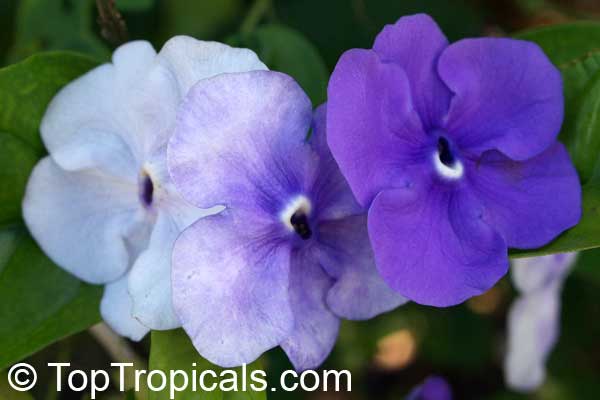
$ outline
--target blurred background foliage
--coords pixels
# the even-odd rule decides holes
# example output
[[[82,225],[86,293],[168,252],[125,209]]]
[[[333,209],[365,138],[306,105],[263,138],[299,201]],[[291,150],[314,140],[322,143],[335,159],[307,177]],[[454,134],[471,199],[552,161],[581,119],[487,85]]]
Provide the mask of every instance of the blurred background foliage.
[[[431,373],[445,376],[453,387],[457,399],[520,400],[597,399],[600,388],[600,250],[583,252],[563,291],[562,336],[549,361],[548,379],[540,390],[530,395],[517,394],[506,389],[503,382],[502,363],[504,349],[506,312],[515,294],[507,277],[486,294],[457,307],[436,309],[411,304],[367,322],[344,322],[337,346],[323,368],[353,371],[353,393],[269,393],[269,399],[399,399]],[[600,0],[228,0],[117,0],[116,5],[126,25],[128,38],[150,40],[158,50],[168,38],[181,33],[205,40],[216,40],[254,49],[270,68],[285,72],[295,77],[309,94],[315,106],[326,100],[327,79],[341,53],[352,47],[370,47],[376,34],[386,25],[407,14],[425,12],[433,16],[451,40],[480,35],[511,35],[523,29],[583,19],[600,19]],[[102,37],[95,0],[0,0],[0,65],[8,65],[44,50],[71,50],[86,54],[99,61],[107,61],[116,44]],[[35,365],[70,360],[74,368],[89,369],[107,368],[111,357],[88,330],[56,344],[26,360]],[[65,392],[57,395],[49,372],[42,374],[34,395],[36,399],[79,399],[82,394]],[[261,360],[276,387],[280,372],[291,367],[282,351],[274,349]],[[149,355],[149,342],[131,344],[142,358]],[[0,399],[10,399],[6,386],[0,378]],[[116,392],[106,398],[122,399]]]

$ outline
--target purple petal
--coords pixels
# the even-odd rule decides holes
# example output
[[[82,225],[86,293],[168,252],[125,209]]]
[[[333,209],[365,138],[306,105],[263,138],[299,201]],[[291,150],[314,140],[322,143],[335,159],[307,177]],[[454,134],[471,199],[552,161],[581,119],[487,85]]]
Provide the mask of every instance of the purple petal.
[[[339,327],[339,319],[328,308],[325,303],[326,294],[332,284],[332,280],[321,268],[314,257],[303,257],[297,252],[293,252],[290,273],[290,300],[295,322],[292,334],[280,344],[290,359],[296,370],[301,371],[318,367],[324,361],[331,351],[337,338]]]
[[[327,137],[332,153],[340,167],[359,203],[366,207],[382,188],[402,184],[406,165],[414,162],[420,155],[421,144],[427,139],[418,115],[414,109],[410,94],[409,82],[404,71],[397,64],[383,63],[374,51],[353,49],[347,52],[340,59],[331,78],[328,89],[327,122]]]
[[[374,201],[369,212],[369,232],[379,270],[388,284],[404,296],[418,303],[437,306],[448,306],[460,303],[468,298],[482,293],[494,285],[507,272],[508,260],[505,241],[485,222],[486,215],[482,206],[473,196],[464,189],[431,186],[422,183],[405,188],[381,192]]]
[[[483,39],[466,39],[453,44],[444,51],[439,60],[439,73],[443,80],[454,93],[445,128],[451,133],[460,147],[479,154],[486,150],[497,149],[513,159],[523,160],[538,154],[552,144],[559,132],[563,117],[563,103],[562,82],[560,74],[539,47],[533,43],[511,39],[487,38]]]
[[[439,77],[437,71],[437,62],[440,55],[448,45],[448,41],[435,22],[431,17],[425,14],[419,14],[401,18],[393,25],[387,25],[377,37],[373,47],[374,51],[378,53],[383,62],[389,62],[399,66],[404,70],[409,81],[412,99],[424,125],[427,130],[439,127],[441,121],[448,111],[450,103],[451,93]]]
[[[431,376],[426,379],[423,384],[413,390],[408,396],[407,400],[452,400],[453,397],[451,389],[445,379],[437,376]]]
[[[309,174],[305,173],[310,167],[310,148],[304,144],[312,118],[312,108],[310,100],[293,79],[280,73],[265,71],[256,71],[245,73],[220,75],[200,82],[191,89],[180,110],[175,133],[170,142],[168,153],[169,170],[176,187],[188,201],[202,208],[224,203],[229,206],[247,206],[254,207],[266,198],[282,198],[303,186],[303,181]]]
[[[265,351],[276,346],[291,334],[294,322],[288,296],[290,247],[280,243],[271,228],[252,214],[239,211],[226,210],[221,214],[204,218],[198,221],[185,231],[175,243],[172,266],[173,302],[175,312],[199,353],[212,362],[224,367],[230,367],[252,362]]]
[[[505,239],[509,247],[522,248],[535,248],[546,244],[563,231],[577,224],[581,215],[581,190],[577,174],[564,147],[557,143],[541,154],[524,162],[513,161],[496,151],[492,151],[483,155],[473,173],[473,183],[478,196],[489,211],[491,223]]]
[[[387,285],[382,278],[376,268],[372,250],[367,231],[367,219],[364,214],[335,221],[329,221],[321,224],[319,240],[325,250],[320,252],[320,263],[330,275],[336,278],[336,282],[327,295],[327,303],[335,314],[347,319],[360,320],[368,319],[404,304],[407,300]]]
[[[318,164],[316,178],[311,191],[314,203],[318,205],[318,218],[324,220],[341,218],[352,215],[362,214],[366,212],[357,202],[346,180],[341,173],[337,164],[332,155],[327,143],[326,130],[326,105],[322,105],[315,112],[313,122],[313,130],[309,142],[310,146],[318,156]]]

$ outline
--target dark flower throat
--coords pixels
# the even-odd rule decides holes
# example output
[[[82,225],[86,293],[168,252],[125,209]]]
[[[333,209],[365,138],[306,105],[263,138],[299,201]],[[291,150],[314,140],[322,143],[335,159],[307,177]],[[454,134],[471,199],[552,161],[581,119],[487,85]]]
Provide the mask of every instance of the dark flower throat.
[[[307,240],[311,238],[312,234],[309,224],[307,216],[302,210],[298,210],[291,216],[290,221],[291,225],[293,226],[294,230],[303,240]]]
[[[441,162],[445,165],[449,167],[453,167],[456,160],[450,148],[449,143],[445,137],[440,137],[438,141],[438,148],[439,158]]]
[[[154,185],[149,175],[143,174],[142,179],[141,177],[140,196],[141,200],[145,207],[149,207],[152,205],[154,193]]]

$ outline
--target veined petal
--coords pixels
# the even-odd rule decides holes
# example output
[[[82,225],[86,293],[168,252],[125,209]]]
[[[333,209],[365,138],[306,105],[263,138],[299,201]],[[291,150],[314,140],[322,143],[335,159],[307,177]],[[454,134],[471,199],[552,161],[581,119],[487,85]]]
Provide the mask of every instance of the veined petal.
[[[508,271],[508,258],[506,244],[501,236],[488,225],[485,210],[467,189],[434,187],[421,182],[407,188],[381,192],[374,201],[369,212],[368,223],[369,233],[379,271],[390,286],[404,296],[418,303],[442,307],[457,304],[473,296],[481,294],[490,288]]]
[[[577,224],[582,213],[581,196],[581,188],[577,174],[566,150],[562,144],[556,143],[541,154],[526,161],[516,162],[496,151],[486,152],[471,170],[473,187],[478,196],[488,210],[491,223],[505,239],[509,247],[522,248],[535,248],[546,244],[565,230]]]
[[[169,170],[176,186],[185,199],[199,207],[206,208],[221,204],[234,207],[249,207],[275,213],[280,205],[272,205],[272,199],[286,199],[289,195],[302,193],[312,179],[314,164],[310,159],[314,156],[305,142],[312,118],[312,108],[310,100],[294,80],[283,74],[267,71],[255,71],[246,73],[222,75],[201,81],[192,89],[181,107],[174,136],[170,140],[168,155]]]
[[[327,302],[332,311],[337,315],[344,318],[356,320],[363,320],[391,310],[409,301],[392,289],[383,279],[377,270],[367,230],[367,221],[366,214],[337,220],[320,223],[320,236],[319,240],[324,250],[320,252],[320,263],[327,272],[337,280],[327,294]]]
[[[453,136],[459,147],[480,154],[486,150],[496,149],[516,160],[523,160],[539,154],[555,141],[562,124],[564,108],[561,74],[536,44],[519,40],[500,38],[463,39],[449,46],[440,57],[438,70],[442,79],[454,94],[445,127]]]
[[[363,207],[368,207],[374,197],[383,189],[405,184],[411,177],[406,175],[406,166],[422,161],[422,145],[427,138],[411,98],[410,86],[405,72],[395,63],[383,63],[374,51],[354,49],[346,52],[339,60],[330,80],[328,88],[327,119],[327,139],[332,153],[358,201]]]
[[[293,253],[290,274],[290,301],[294,318],[294,327],[292,333],[280,344],[288,356],[297,371],[317,368],[324,361],[331,351],[337,338],[340,323],[339,318],[332,313],[325,303],[326,295],[332,284],[332,279],[323,271],[315,257],[304,257],[297,253]]]
[[[168,69],[177,80],[180,95],[182,99],[197,82],[220,74],[252,71],[268,69],[258,58],[254,52],[248,49],[234,48],[222,43],[207,41],[202,41],[186,36],[176,36],[167,41],[159,53],[158,58],[161,65]]]
[[[138,243],[129,243],[128,238],[137,236],[132,234],[141,229],[145,223],[138,201],[136,187],[92,170],[77,172],[64,171],[55,164],[49,156],[38,163],[31,175],[23,203],[23,212],[26,223],[33,236],[44,251],[57,264],[81,279],[91,283],[107,283],[115,280],[124,274],[129,266],[129,248],[139,248]]]
[[[265,351],[278,345],[292,333],[294,319],[288,294],[290,261],[290,246],[280,241],[270,225],[253,214],[231,210],[227,210],[220,214],[203,218],[185,230],[176,242],[173,253],[172,273],[174,309],[183,327],[190,337],[199,353],[210,361],[224,367],[230,367],[252,362]]]
[[[151,329],[141,324],[132,316],[131,309],[132,306],[131,299],[127,290],[128,283],[128,274],[116,281],[105,285],[104,294],[100,306],[101,314],[105,322],[117,333],[134,341],[140,341]]]
[[[401,67],[405,71],[409,84],[413,103],[421,118],[426,130],[438,128],[449,109],[451,93],[447,86],[441,80],[437,72],[437,62],[440,55],[448,45],[448,41],[434,20],[425,13],[400,18],[395,24],[386,26],[376,38],[373,49],[379,55],[383,62],[391,62]]]

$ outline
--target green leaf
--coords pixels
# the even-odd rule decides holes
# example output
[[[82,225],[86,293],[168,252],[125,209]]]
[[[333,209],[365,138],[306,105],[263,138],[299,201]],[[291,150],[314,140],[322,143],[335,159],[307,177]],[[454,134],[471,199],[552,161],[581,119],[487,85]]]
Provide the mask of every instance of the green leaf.
[[[578,22],[569,24],[555,25],[521,32],[514,36],[520,39],[532,41],[538,44],[556,65],[567,63],[592,51],[600,48],[600,23],[592,22]]]
[[[16,22],[17,28],[15,36],[15,43],[12,50],[10,59],[14,61],[23,59],[40,51],[55,50],[72,50],[102,58],[106,58],[109,54],[108,49],[94,33],[95,23],[93,11],[95,7],[95,0],[20,0]]]
[[[98,311],[101,288],[86,285],[56,266],[43,253],[28,234],[21,218],[21,204],[29,174],[35,164],[45,152],[37,130],[48,103],[60,88],[95,65],[90,59],[69,53],[50,53],[35,56],[20,63],[0,70],[0,188],[0,205],[0,308],[0,369],[5,367],[64,337],[82,330],[99,321]]]
[[[230,40],[232,44],[241,47],[248,47],[254,50],[260,58],[270,69],[283,72],[293,77],[307,93],[316,107],[325,102],[328,78],[328,70],[323,60],[315,47],[301,33],[281,25],[271,24],[262,26],[251,33],[241,35]]]
[[[163,370],[168,375],[169,371],[178,370],[185,371],[191,380],[194,369],[199,377],[204,370],[212,370],[219,376],[225,370],[212,364],[200,356],[183,329],[168,331],[153,331],[151,338],[150,370]],[[238,399],[259,400],[266,399],[266,391],[257,392],[252,390],[250,386],[252,382],[250,375],[253,371],[260,368],[259,364],[256,362],[247,366],[246,373],[247,391],[242,391],[243,372],[241,368],[229,369],[236,372],[239,392],[217,390],[209,392],[204,392],[199,388],[195,393],[191,388],[191,382],[187,390],[176,393],[175,400],[195,400],[201,398],[205,400]],[[149,400],[161,400],[170,397],[168,388],[160,392],[149,391]],[[222,378],[213,379],[208,377],[205,384],[209,385],[222,379],[229,379],[232,375],[228,374]],[[184,377],[177,377],[174,381],[176,385],[183,387]]]
[[[571,154],[576,167],[580,174],[582,181],[587,182],[593,175],[600,151],[600,70],[588,85],[581,97],[580,104],[575,122],[575,134],[572,141]]]
[[[516,251],[511,251],[511,257],[515,258],[537,256],[560,253],[585,250],[600,247],[600,183],[593,180],[583,187],[583,213],[580,221],[578,225],[559,236],[558,238],[548,245],[536,250]]]
[[[21,202],[29,175],[38,159],[36,152],[26,143],[18,137],[8,134],[0,132],[0,182],[2,186],[0,193],[0,225],[17,222],[20,218],[21,212]]]
[[[0,350],[0,370],[24,358],[60,339],[83,330],[99,321],[99,300],[102,288],[86,285],[56,266],[47,258],[23,229],[16,228],[6,229],[0,230],[0,276]]]
[[[73,53],[65,52],[52,52],[35,55],[17,64],[0,69],[0,131],[14,135],[27,142],[39,156],[45,152],[39,133],[39,125],[48,104],[60,88],[83,73],[96,66],[97,62],[90,58]]]

